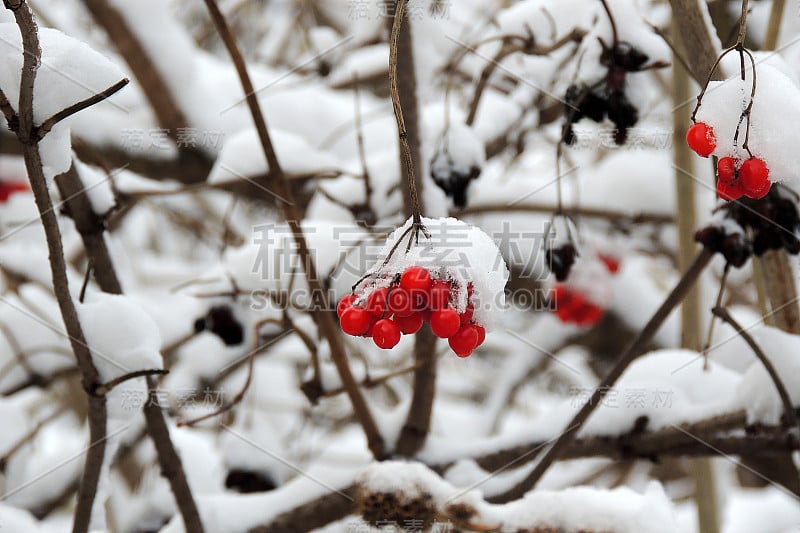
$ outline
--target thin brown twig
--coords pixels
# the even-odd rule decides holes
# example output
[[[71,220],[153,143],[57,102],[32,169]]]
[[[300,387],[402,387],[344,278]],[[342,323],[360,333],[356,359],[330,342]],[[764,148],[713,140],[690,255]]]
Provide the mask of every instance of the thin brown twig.
[[[400,98],[400,92],[398,86],[398,53],[400,36],[407,0],[397,0],[390,35],[389,71],[390,91],[394,114],[396,120],[403,164],[407,186],[410,194],[411,212],[416,239],[418,240],[418,231],[423,229],[421,221],[422,214],[417,189],[417,178],[410,146]]]
[[[59,122],[79,112],[105,100],[126,86],[129,82],[129,78],[124,78],[98,94],[97,93],[58,112],[49,118],[45,120],[42,124],[35,128],[35,137],[40,140]]]

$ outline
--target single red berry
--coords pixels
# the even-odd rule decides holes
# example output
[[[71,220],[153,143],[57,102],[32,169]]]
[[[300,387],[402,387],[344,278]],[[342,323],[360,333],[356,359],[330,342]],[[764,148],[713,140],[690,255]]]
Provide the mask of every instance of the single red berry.
[[[722,200],[731,201],[738,200],[744,193],[739,182],[727,183],[721,179],[717,181],[716,188],[717,194]]]
[[[473,324],[472,326],[476,331],[478,335],[478,341],[476,346],[478,346],[482,345],[485,339],[486,335],[486,331],[484,327],[477,324]]]
[[[443,280],[437,280],[432,282],[428,299],[428,304],[431,309],[439,309],[448,305],[452,286],[451,282]]]
[[[393,320],[403,334],[414,334],[420,329],[423,323],[423,317],[418,313],[414,313],[408,316],[394,316]]]
[[[761,198],[767,194],[771,186],[768,168],[763,160],[758,158],[751,158],[743,162],[739,174],[742,188],[747,196],[754,198]]]
[[[734,158],[730,157],[723,157],[718,160],[717,169],[718,180],[723,182],[726,184],[730,184],[734,182],[736,178],[736,166]]]
[[[478,344],[479,336],[477,331],[474,326],[470,325],[466,326],[462,327],[453,335],[449,338],[448,343],[451,348],[458,357],[469,357]]]
[[[602,317],[604,313],[602,308],[588,301],[576,312],[575,319],[577,323],[582,326],[591,326],[596,324]]]
[[[400,286],[404,289],[410,292],[416,290],[427,292],[430,290],[432,282],[430,274],[425,268],[417,266],[413,266],[406,269],[401,276],[400,282]]]
[[[368,312],[364,309],[356,307],[349,307],[344,310],[340,318],[340,324],[343,331],[348,334],[354,336],[358,336],[364,334],[370,326],[371,320]]]
[[[571,292],[565,285],[557,284],[553,289],[550,298],[551,307],[556,308],[556,307],[565,305],[571,297]]]
[[[407,317],[414,313],[412,296],[405,290],[399,287],[393,287],[388,293],[388,307],[389,311],[397,316]]]
[[[372,335],[373,340],[377,346],[383,349],[389,349],[398,344],[401,336],[401,330],[392,320],[386,319],[381,319],[376,322],[373,328]]]
[[[23,182],[0,182],[0,203],[5,203],[9,199],[12,194],[19,192],[25,192],[29,190],[29,188],[27,184]]]
[[[430,319],[430,325],[433,332],[437,337],[444,338],[448,338],[455,334],[459,329],[460,325],[460,320],[459,315],[456,310],[450,307],[436,310],[432,312]]]
[[[617,273],[620,267],[620,263],[618,259],[609,255],[604,254],[600,253],[598,257],[605,266],[608,271],[613,274]]]
[[[464,312],[459,315],[460,321],[460,325],[465,325],[469,323],[472,319],[474,314],[474,307],[472,303],[468,303],[466,307]]]
[[[716,149],[716,138],[713,129],[707,123],[699,122],[694,124],[688,129],[686,138],[688,146],[699,155],[703,157],[707,157]]]
[[[342,298],[339,302],[337,306],[337,314],[340,319],[345,309],[353,306],[353,304],[357,298],[355,294],[348,294]]]
[[[384,287],[376,289],[367,297],[366,306],[367,311],[374,316],[382,317],[386,309],[388,290],[389,289]]]

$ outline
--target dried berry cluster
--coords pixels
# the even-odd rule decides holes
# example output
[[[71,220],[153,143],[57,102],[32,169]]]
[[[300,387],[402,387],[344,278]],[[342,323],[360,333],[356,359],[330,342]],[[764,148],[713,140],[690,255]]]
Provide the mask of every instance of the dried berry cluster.
[[[574,124],[585,117],[598,123],[607,118],[615,125],[614,142],[619,145],[626,143],[629,128],[637,124],[639,116],[637,108],[631,103],[625,92],[626,73],[642,71],[649,58],[629,43],[622,41],[607,47],[603,42],[603,49],[600,59],[601,64],[608,69],[605,77],[599,82],[591,86],[584,84],[573,84],[568,87],[565,97],[566,106],[565,111],[567,119],[562,140],[570,146],[575,143]]]
[[[770,250],[784,249],[787,253],[795,255],[800,253],[800,240],[797,235],[800,228],[800,216],[797,205],[797,199],[783,187],[776,186],[760,202],[751,200],[728,204],[721,208],[719,220],[696,232],[695,239],[710,250],[722,254],[728,263],[737,267],[742,266],[752,254],[759,256]]]
[[[757,157],[751,157],[743,160],[731,155],[727,155],[718,159],[717,166],[717,195],[725,201],[737,200],[743,196],[758,199],[765,197],[770,190],[772,184],[769,178],[769,170],[766,162]],[[717,140],[713,128],[704,122],[697,122],[692,125],[687,132],[687,143],[692,150],[702,157],[707,157],[713,153],[717,146]]]
[[[354,293],[344,297],[339,303],[337,309],[342,330],[349,335],[371,337],[377,346],[387,350],[398,344],[402,334],[414,334],[427,322],[436,336],[448,339],[451,349],[460,357],[466,357],[485,340],[485,329],[473,320],[474,309],[471,284],[466,287],[468,302],[466,308],[460,313],[456,310],[455,297],[460,288],[455,280],[434,279],[428,270],[419,266],[412,266],[393,276],[390,286],[375,288],[364,297]]]
[[[220,305],[210,308],[206,315],[196,320],[194,324],[194,328],[195,332],[199,333],[203,331],[208,331],[218,336],[225,344],[229,346],[241,344],[244,339],[244,331],[242,326],[229,306]]]

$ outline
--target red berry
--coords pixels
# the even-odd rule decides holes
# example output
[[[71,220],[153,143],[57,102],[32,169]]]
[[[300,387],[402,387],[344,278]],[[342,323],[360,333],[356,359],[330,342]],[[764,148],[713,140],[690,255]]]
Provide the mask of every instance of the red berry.
[[[401,330],[392,320],[386,319],[381,319],[376,322],[373,328],[372,335],[373,340],[377,346],[383,349],[389,349],[398,344],[401,336]]]
[[[400,282],[400,286],[404,289],[410,292],[416,290],[427,292],[430,290],[432,282],[430,274],[425,268],[417,266],[413,266],[406,269],[401,276]]]
[[[479,325],[475,324],[471,325],[476,331],[478,335],[478,339],[477,346],[478,346],[482,345],[484,341],[486,336],[486,332],[485,328]]]
[[[707,157],[716,149],[716,139],[713,129],[707,123],[699,122],[694,124],[688,129],[686,138],[688,146],[699,155],[703,157]]]
[[[30,190],[27,184],[23,182],[0,182],[0,203],[5,203],[9,199],[12,194],[19,192],[24,192]]]
[[[459,329],[460,325],[460,318],[458,313],[451,307],[447,307],[432,312],[430,319],[430,325],[433,332],[437,337],[444,338],[448,338],[455,334]]]
[[[366,306],[367,311],[374,316],[382,317],[386,309],[388,290],[389,289],[384,287],[376,289],[367,297]]]
[[[453,335],[449,339],[448,344],[458,357],[468,357],[478,344],[479,336],[477,331],[474,326],[470,325],[462,327]]]
[[[728,185],[734,182],[736,178],[736,167],[734,158],[730,157],[723,157],[718,160],[717,169],[718,180],[723,182]]]
[[[472,319],[474,314],[474,307],[472,303],[469,303],[466,307],[464,312],[459,315],[460,321],[460,325],[465,325],[469,323]]]
[[[423,317],[418,313],[414,313],[408,316],[395,316],[393,320],[403,334],[414,334],[420,329],[423,323]]]
[[[428,300],[428,304],[431,309],[439,309],[448,305],[452,286],[451,282],[443,280],[437,280],[432,282]]]
[[[358,336],[364,334],[369,328],[371,321],[369,314],[365,309],[354,307],[350,307],[344,310],[340,318],[340,324],[343,331],[348,334],[354,336]]]
[[[581,309],[576,312],[575,319],[578,324],[584,326],[591,326],[597,323],[602,317],[604,313],[602,308],[589,302],[586,302]]]
[[[344,310],[352,306],[357,298],[355,294],[350,294],[343,297],[339,302],[337,306],[337,314],[340,319]]]
[[[601,262],[603,262],[606,268],[609,272],[613,274],[617,273],[620,267],[620,263],[618,259],[614,257],[602,253],[597,255]]]
[[[550,307],[556,311],[560,308],[568,308],[572,294],[570,290],[565,285],[556,285],[553,290],[550,300]]]
[[[398,316],[404,317],[412,315],[414,311],[412,297],[407,291],[399,287],[396,287],[388,292],[388,310]]]
[[[744,192],[738,182],[731,183],[727,183],[721,179],[717,181],[716,191],[719,197],[724,200],[729,201],[737,200],[742,196]]]
[[[769,171],[764,161],[758,158],[751,158],[743,162],[740,171],[740,179],[742,188],[747,195],[753,198],[762,198],[767,194],[771,186],[769,178]]]

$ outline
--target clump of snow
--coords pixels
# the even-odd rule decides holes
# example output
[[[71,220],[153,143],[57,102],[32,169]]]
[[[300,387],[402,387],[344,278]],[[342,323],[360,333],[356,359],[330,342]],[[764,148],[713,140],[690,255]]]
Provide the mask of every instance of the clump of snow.
[[[260,141],[255,129],[246,129],[227,139],[208,177],[208,183],[217,183],[249,178],[267,173],[269,169]],[[337,160],[329,154],[313,148],[305,139],[293,133],[273,128],[270,132],[272,142],[282,169],[291,173],[311,173],[337,168]],[[265,192],[266,196],[270,194],[269,190]]]
[[[574,487],[559,491],[539,490],[530,492],[522,499],[503,505],[491,505],[482,500],[479,490],[462,490],[445,481],[421,463],[388,461],[371,465],[360,473],[356,480],[359,491],[365,495],[387,493],[399,494],[405,501],[428,500],[430,506],[444,514],[449,506],[470,509],[474,514],[469,523],[488,525],[501,531],[513,531],[546,528],[563,531],[612,531],[616,533],[676,533],[680,531],[670,502],[660,484],[656,482],[649,483],[642,494],[624,486],[611,490],[589,487]]]
[[[504,289],[509,277],[508,268],[495,242],[479,228],[454,218],[434,219],[423,217],[422,221],[429,234],[428,238],[420,230],[418,242],[412,242],[410,248],[406,254],[407,243],[415,237],[411,228],[414,220],[410,218],[390,235],[378,256],[378,261],[368,272],[365,281],[355,290],[360,299],[366,299],[375,288],[387,287],[392,283],[394,276],[412,266],[421,266],[429,271],[433,279],[454,280],[457,292],[453,307],[460,313],[464,311],[468,303],[467,288],[470,283],[473,287],[472,302],[474,306],[474,320],[490,331],[496,318],[506,305]]]
[[[82,42],[51,28],[39,28],[39,37],[42,54],[34,85],[34,123],[40,124],[58,112],[103,91],[123,79],[124,75],[112,61]],[[23,59],[20,31],[16,24],[0,22],[0,86],[14,109],[18,110],[20,90],[20,78]],[[49,179],[69,169],[71,160],[70,147],[70,130],[67,122],[56,125],[39,144],[45,176]]]
[[[793,80],[773,66],[760,62],[756,67],[757,88],[750,114],[749,148],[753,155],[764,160],[770,171],[769,178],[774,182],[797,177],[800,166],[800,153],[797,149],[797,138],[788,127],[800,122],[800,89]],[[731,53],[723,60],[722,67],[728,67],[725,71],[737,73],[728,79],[710,82],[696,116],[697,122],[705,122],[713,128],[716,139],[716,148],[712,154],[718,157],[731,156],[740,161],[750,158],[748,152],[742,148],[747,128],[747,118],[743,121],[739,130],[738,140],[734,140],[741,114],[749,105],[753,79],[753,71],[748,61],[743,81],[739,74],[739,54]]]
[[[778,424],[784,411],[782,402],[773,381],[761,361],[755,360],[745,372],[741,383],[733,397],[733,408],[745,408],[749,423]],[[772,364],[787,390],[793,406],[800,404],[800,361],[796,356],[800,347],[800,336],[784,332],[772,327],[765,326],[750,333]]]
[[[138,370],[159,369],[164,366],[160,352],[161,338],[159,328],[148,314],[128,297],[104,293],[88,294],[85,303],[78,305],[77,309],[82,328],[100,378],[105,383],[124,375]],[[143,377],[128,381],[108,393],[108,406],[109,416],[113,418],[128,419],[138,412],[126,403],[125,399],[132,394],[142,395],[146,398],[146,388]]]

